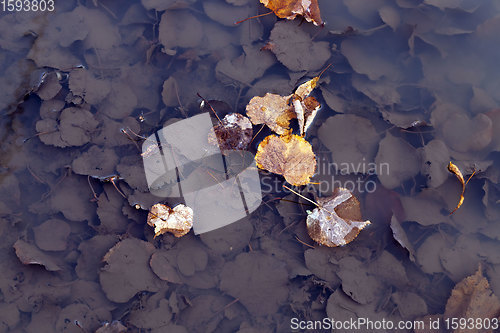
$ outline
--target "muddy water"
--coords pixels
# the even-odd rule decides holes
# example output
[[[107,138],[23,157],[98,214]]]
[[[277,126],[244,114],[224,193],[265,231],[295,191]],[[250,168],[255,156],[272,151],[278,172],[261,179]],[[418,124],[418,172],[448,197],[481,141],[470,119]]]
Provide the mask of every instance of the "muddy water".
[[[255,0],[169,1],[141,1],[55,4],[55,12],[4,11],[0,17],[0,104],[1,112],[0,227],[2,267],[0,274],[0,327],[2,332],[298,332],[330,332],[326,318],[342,321],[365,319],[375,327],[359,326],[362,331],[387,331],[381,322],[437,322],[446,329],[446,317],[466,317],[457,307],[491,318],[499,315],[498,299],[477,296],[477,302],[450,296],[454,287],[480,293],[480,288],[470,280],[464,288],[463,278],[476,274],[476,281],[489,281],[486,290],[500,296],[500,190],[499,183],[500,119],[498,85],[498,5],[492,2],[450,1],[320,1],[322,28],[302,20],[281,20],[270,14],[235,26],[233,22],[268,11]],[[309,237],[304,221],[314,205],[283,188],[283,177],[260,170],[261,202],[244,218],[213,231],[176,238],[169,233],[156,237],[146,221],[149,207],[159,202],[172,206],[189,200],[179,195],[158,195],[158,189],[150,186],[144,167],[143,142],[164,127],[206,112],[213,113],[199,96],[205,98],[221,118],[230,112],[244,113],[250,98],[270,93],[289,95],[300,85],[330,65],[311,94],[323,105],[305,136],[316,156],[317,168],[311,183],[294,189],[309,199],[330,195],[335,187],[347,187],[360,202],[363,219],[372,221],[350,244],[332,249],[318,244]],[[220,222],[235,198],[214,183],[213,203],[203,219]],[[214,161],[188,171],[202,184],[213,183]],[[446,168],[451,160],[468,180],[462,205],[450,216],[459,201],[463,185]],[[272,131],[258,124],[249,151],[254,154],[259,143]],[[187,140],[178,153],[181,159],[188,155]],[[197,129],[186,127],[189,139],[197,136]],[[292,120],[292,129],[299,134],[297,122]]]

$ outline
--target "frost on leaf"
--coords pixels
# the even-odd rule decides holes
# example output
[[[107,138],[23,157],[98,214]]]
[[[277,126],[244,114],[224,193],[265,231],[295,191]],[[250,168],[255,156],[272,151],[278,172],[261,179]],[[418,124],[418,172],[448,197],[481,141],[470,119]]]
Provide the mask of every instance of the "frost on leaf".
[[[173,208],[173,209],[163,204],[158,203],[152,206],[147,218],[147,223],[155,228],[155,237],[168,232],[172,233],[176,237],[181,237],[187,234],[191,229],[193,225],[193,211],[190,207],[180,204]]]
[[[299,15],[303,16],[305,20],[314,24],[318,26],[323,24],[320,14],[320,8],[319,10],[318,0],[259,0],[263,5],[271,10],[280,18],[285,18],[291,20],[295,19],[296,16]]]
[[[311,146],[305,139],[297,135],[290,134],[286,134],[279,137],[274,135],[267,136],[259,145],[255,159],[258,167],[285,177],[286,181],[293,185],[298,186],[307,184],[315,173],[316,165],[316,159]]]
[[[256,125],[259,124],[265,124],[272,130],[278,134],[284,134],[289,127],[289,123],[291,119],[295,118],[295,115],[289,102],[291,96],[282,96],[270,93],[266,93],[265,97],[256,96],[252,98],[246,108],[247,115],[249,116],[252,123]]]
[[[344,245],[355,239],[361,230],[371,223],[368,221],[361,221],[360,205],[358,200],[346,188],[336,188],[332,197],[318,198],[318,207],[313,210],[308,216],[306,221],[308,232],[311,238],[318,243],[330,247],[334,247]]]
[[[230,150],[246,150],[252,139],[253,133],[252,124],[248,118],[238,113],[231,113],[226,115],[218,125],[214,126],[213,130],[209,134],[208,139],[209,143],[220,146],[221,151]]]

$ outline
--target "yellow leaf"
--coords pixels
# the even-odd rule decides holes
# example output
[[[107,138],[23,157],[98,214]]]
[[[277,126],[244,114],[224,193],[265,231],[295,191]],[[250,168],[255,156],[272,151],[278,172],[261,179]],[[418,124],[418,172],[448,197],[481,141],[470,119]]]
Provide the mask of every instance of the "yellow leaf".
[[[265,138],[259,145],[255,159],[258,167],[285,177],[286,181],[293,185],[299,186],[309,183],[311,177],[314,175],[316,167],[316,159],[311,146],[305,139],[300,136],[287,133],[281,136],[271,135]]]
[[[278,17],[287,19],[292,20],[298,15],[303,16],[305,20],[314,24],[318,26],[323,24],[320,14],[318,0],[259,0],[263,5],[273,11]]]

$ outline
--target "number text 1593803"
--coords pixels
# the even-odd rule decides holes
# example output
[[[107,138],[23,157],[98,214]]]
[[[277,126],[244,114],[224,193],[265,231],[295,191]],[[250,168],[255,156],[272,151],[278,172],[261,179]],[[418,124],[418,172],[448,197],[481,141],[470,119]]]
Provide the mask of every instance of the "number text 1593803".
[[[0,0],[0,6],[1,10],[5,12],[44,12],[46,11],[51,12],[55,10],[55,5],[54,0]]]

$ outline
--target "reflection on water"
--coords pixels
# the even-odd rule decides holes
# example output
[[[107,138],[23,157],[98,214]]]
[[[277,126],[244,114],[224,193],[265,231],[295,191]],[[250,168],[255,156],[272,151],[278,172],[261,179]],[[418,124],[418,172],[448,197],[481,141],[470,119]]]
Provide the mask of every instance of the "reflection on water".
[[[2,268],[0,275],[2,332],[96,332],[111,332],[104,322],[120,321],[129,331],[174,332],[263,332],[302,331],[292,323],[329,317],[341,320],[360,318],[415,321],[433,313],[464,318],[465,313],[452,311],[457,306],[472,313],[486,307],[493,312],[479,314],[486,317],[499,316],[499,300],[478,298],[476,303],[449,297],[453,288],[464,288],[460,282],[481,268],[475,279],[487,278],[493,293],[500,296],[500,217],[499,154],[500,149],[499,40],[499,6],[496,2],[454,1],[319,1],[324,28],[297,19],[281,21],[271,14],[236,25],[232,22],[268,12],[257,0],[165,1],[142,0],[125,2],[57,3],[55,13],[4,12],[0,17],[0,104],[1,114],[0,219]],[[323,105],[307,133],[319,165],[310,185],[294,189],[309,198],[331,195],[333,187],[347,187],[361,201],[364,217],[373,223],[346,247],[329,248],[316,245],[307,234],[305,219],[314,206],[283,188],[284,178],[265,172],[260,172],[264,200],[255,212],[237,222],[199,236],[192,233],[179,239],[167,234],[153,239],[153,231],[146,223],[147,209],[163,199],[150,194],[141,156],[144,139],[172,123],[210,110],[200,110],[200,95],[207,99],[221,118],[231,112],[243,113],[250,98],[272,92],[284,96],[317,74],[331,63],[312,94]],[[446,168],[452,160],[466,177],[476,172],[466,186],[464,204],[450,216],[460,197],[461,185]],[[250,149],[253,154],[270,129],[258,126]],[[209,162],[195,174],[212,182]],[[164,199],[171,207],[184,200],[178,197]],[[479,291],[469,280],[468,290]],[[325,325],[310,331],[328,331]],[[297,121],[292,120],[292,128],[298,133]],[[229,201],[219,197],[222,206]]]

